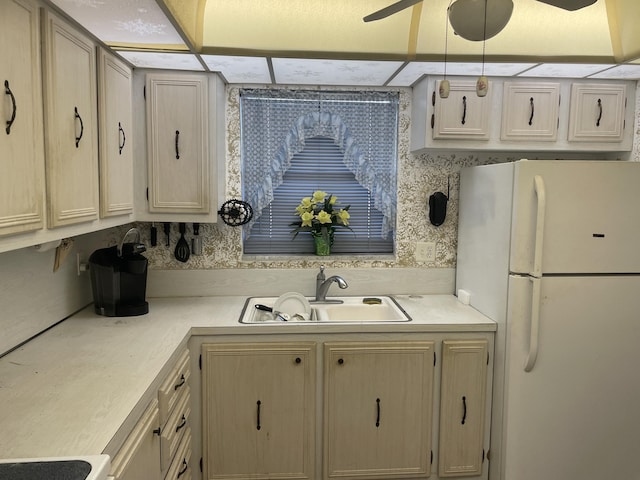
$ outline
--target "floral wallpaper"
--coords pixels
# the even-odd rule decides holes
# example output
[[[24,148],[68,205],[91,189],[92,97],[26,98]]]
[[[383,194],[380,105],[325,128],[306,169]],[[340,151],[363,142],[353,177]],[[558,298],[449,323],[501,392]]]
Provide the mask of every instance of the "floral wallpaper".
[[[510,157],[505,154],[442,152],[431,152],[414,155],[410,153],[411,88],[399,88],[400,96],[398,186],[398,218],[395,255],[374,256],[370,255],[333,255],[329,257],[317,257],[311,254],[302,256],[242,256],[241,229],[228,226],[222,223],[201,225],[202,255],[191,255],[187,263],[181,263],[174,258],[173,251],[179,236],[177,223],[172,224],[171,245],[168,249],[161,225],[158,228],[158,246],[148,248],[146,254],[151,269],[211,269],[314,268],[324,263],[328,268],[363,267],[394,268],[422,267],[433,268],[456,268],[459,170],[463,167],[516,160],[521,157]],[[241,198],[239,87],[228,85],[226,93],[227,144],[226,149],[226,198]],[[435,228],[428,220],[428,197],[438,191],[449,192],[446,221],[440,226]],[[436,260],[432,262],[418,262],[415,257],[416,242],[436,243]],[[142,234],[142,240],[149,246],[150,224],[138,224]],[[640,161],[640,144],[636,133],[631,161]],[[186,237],[190,240],[193,235],[192,225],[188,223]],[[127,230],[123,227],[113,234],[118,238]],[[636,112],[640,112],[640,94],[637,98]],[[636,132],[640,129],[636,118]]]

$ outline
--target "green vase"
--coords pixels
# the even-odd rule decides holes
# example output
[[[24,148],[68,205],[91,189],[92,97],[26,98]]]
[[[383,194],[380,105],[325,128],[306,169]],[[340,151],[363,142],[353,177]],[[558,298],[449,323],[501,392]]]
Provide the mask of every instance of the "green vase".
[[[315,254],[319,256],[327,256],[331,254],[331,246],[333,242],[333,230],[328,232],[320,233],[312,233],[314,240],[315,250]]]

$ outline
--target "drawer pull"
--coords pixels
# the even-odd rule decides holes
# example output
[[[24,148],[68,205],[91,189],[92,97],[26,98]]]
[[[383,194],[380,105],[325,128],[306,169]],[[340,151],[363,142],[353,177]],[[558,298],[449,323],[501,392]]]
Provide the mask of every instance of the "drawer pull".
[[[466,421],[467,411],[466,397],[464,396],[462,396],[463,410],[463,414],[461,422],[462,425],[464,425]]]
[[[379,427],[380,425],[380,400],[378,397],[376,400],[377,411],[376,422],[376,427]]]
[[[188,464],[185,458],[182,462],[183,466],[183,469],[179,471],[176,477],[177,478],[181,477],[188,469]]]
[[[186,380],[184,374],[182,374],[180,380],[180,382],[174,386],[174,390],[176,390],[185,384]]]
[[[83,125],[83,121],[78,111],[77,107],[74,107],[74,111],[75,119],[78,119],[80,123],[80,132],[79,136],[75,137],[75,144],[76,148],[79,148],[79,143],[83,136],[84,127]]]
[[[257,402],[257,430],[260,430],[261,428],[260,415],[261,402],[259,399]]]
[[[122,139],[122,142],[119,141],[119,154],[120,156],[124,148],[126,141],[126,137],[125,132],[121,125],[121,122],[118,122],[118,129],[119,139],[120,141],[120,135]]]
[[[599,127],[602,118],[603,110],[602,103],[601,99],[598,99],[597,102],[599,113],[598,117],[596,121],[596,127]]]
[[[176,428],[175,431],[177,432],[181,429],[185,427],[187,422],[185,415],[183,413],[182,417],[181,422]]]
[[[534,99],[532,96],[530,99],[530,114],[529,123],[528,121],[529,126],[532,126],[534,117],[534,109],[535,111],[534,103]]]

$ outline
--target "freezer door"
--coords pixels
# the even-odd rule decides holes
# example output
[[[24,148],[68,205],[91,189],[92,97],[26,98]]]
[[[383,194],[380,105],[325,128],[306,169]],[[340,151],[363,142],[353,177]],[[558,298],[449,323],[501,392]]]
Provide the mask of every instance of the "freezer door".
[[[640,163],[615,161],[525,161],[516,162],[514,177],[514,198],[511,240],[510,272],[535,274],[534,257],[537,248],[540,255],[541,273],[640,273]]]
[[[640,377],[637,372],[640,361],[640,276],[580,277],[553,277],[540,279],[540,316],[537,359],[532,369],[526,373],[524,366],[532,344],[530,314],[533,308],[532,303],[534,280],[524,277],[510,277],[506,342],[496,348],[505,349],[504,378],[495,394],[501,409],[500,418],[494,426],[499,426],[503,436],[492,435],[491,480],[638,479],[637,455],[640,450],[640,416],[637,409],[640,404]]]

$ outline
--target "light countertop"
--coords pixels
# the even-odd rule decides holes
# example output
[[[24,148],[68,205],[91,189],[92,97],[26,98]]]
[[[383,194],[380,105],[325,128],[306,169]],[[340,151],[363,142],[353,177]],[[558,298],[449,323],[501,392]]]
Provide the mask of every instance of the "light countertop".
[[[141,399],[152,394],[177,358],[179,347],[185,347],[191,335],[217,336],[222,335],[319,332],[330,333],[493,332],[496,328],[495,323],[450,295],[393,296],[412,318],[412,322],[368,325],[356,324],[282,324],[248,325],[237,322],[247,297],[197,297],[149,298],[150,313],[136,317],[103,317],[96,314],[90,306],[0,359],[0,458],[89,455],[103,453],[124,422],[140,415]]]

